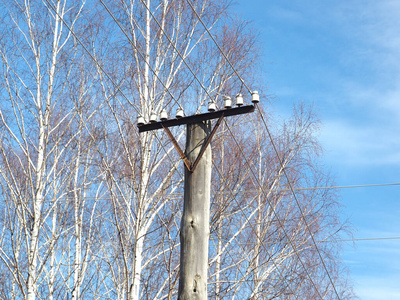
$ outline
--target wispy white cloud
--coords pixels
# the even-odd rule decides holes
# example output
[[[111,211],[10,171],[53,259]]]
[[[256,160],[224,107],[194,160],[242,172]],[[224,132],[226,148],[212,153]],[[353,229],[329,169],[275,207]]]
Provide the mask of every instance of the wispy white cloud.
[[[398,97],[400,89],[400,35],[398,34],[400,26],[400,2],[391,0],[371,1],[359,1],[354,0],[343,2],[339,9],[343,9],[346,13],[339,16],[337,22],[342,22],[341,34],[347,36],[349,43],[349,48],[353,51],[343,52],[347,59],[347,63],[351,66],[353,61],[358,60],[365,65],[368,64],[372,74],[358,74],[362,76],[353,79],[360,84],[360,88],[369,92],[374,89],[377,91],[373,96],[379,96],[378,101],[382,102],[391,101],[391,95]],[[365,77],[370,77],[374,80],[367,86],[361,86],[365,81]]]
[[[345,0],[329,1],[311,0],[298,2],[289,0],[275,1],[253,0],[252,15],[256,15],[265,33],[266,61],[275,63],[265,65],[270,90],[276,97],[279,114],[285,116],[291,107],[291,103],[302,99],[305,103],[313,102],[320,115],[322,123],[320,139],[325,149],[326,164],[334,174],[340,174],[338,181],[344,184],[384,183],[397,181],[400,167],[400,139],[398,135],[400,125],[400,0]],[[400,271],[399,246],[378,241],[361,243],[344,257],[353,274],[357,294],[362,300],[400,299]],[[385,187],[384,189],[354,189],[342,190],[346,214],[357,229],[357,237],[373,237],[398,236],[399,220],[398,189]]]
[[[366,300],[380,300],[387,299],[387,300],[394,299],[400,299],[400,290],[395,288],[392,286],[386,284],[377,278],[377,279],[365,281],[366,282],[359,282],[358,295],[360,299]]]
[[[351,259],[345,259],[346,263],[352,271],[356,289],[355,290],[360,299],[367,300],[400,299],[400,288],[398,284],[400,277],[400,268],[398,247],[400,242],[397,240],[388,240],[384,241],[368,241],[358,242],[355,248],[346,247],[345,255]],[[387,232],[382,232],[375,237],[386,236]]]
[[[320,139],[325,149],[326,155],[333,162],[348,165],[387,165],[400,166],[400,140],[397,135],[389,128],[382,127],[374,125],[362,124],[353,123],[343,119],[341,120],[338,119],[334,120],[327,120],[323,122],[321,130]]]
[[[331,102],[338,102],[343,111],[338,111],[325,116],[321,136],[322,141],[330,158],[337,162],[354,165],[393,165],[393,167],[400,165],[400,140],[397,134],[400,128],[400,37],[398,33],[400,26],[400,2],[388,0],[376,1],[363,1],[354,0],[341,2],[334,9],[335,23],[339,25],[338,35],[344,37],[349,41],[348,49],[341,51],[338,73],[331,73],[330,79],[338,90],[337,96],[328,93],[326,97],[331,98]],[[345,71],[352,68],[358,69],[352,72]],[[340,70],[344,71],[341,75]]]

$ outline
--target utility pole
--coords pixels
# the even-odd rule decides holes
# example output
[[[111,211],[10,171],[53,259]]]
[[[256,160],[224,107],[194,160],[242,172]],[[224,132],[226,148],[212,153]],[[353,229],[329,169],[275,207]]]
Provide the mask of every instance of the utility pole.
[[[254,112],[254,105],[242,106],[243,98],[239,93],[236,98],[236,102],[239,107],[231,108],[230,97],[225,97],[225,109],[216,111],[215,103],[211,101],[208,108],[209,113],[200,114],[184,117],[182,108],[178,108],[176,119],[167,120],[165,111],[161,112],[161,121],[157,122],[157,118],[155,114],[150,115],[150,123],[145,124],[142,116],[138,116],[138,124],[139,132],[143,132],[158,129],[164,129],[181,157],[185,165],[184,202],[180,238],[181,243],[180,258],[180,275],[178,300],[207,300],[207,282],[209,227],[211,174],[212,158],[210,143],[216,131],[224,117]],[[184,153],[170,131],[169,126],[187,125],[187,136],[185,153]],[[252,103],[258,103],[259,97],[257,92],[252,93]],[[212,129],[211,119],[218,119]]]
[[[211,147],[208,145],[196,168],[193,172],[185,168],[184,199],[184,205],[181,223],[180,242],[181,240],[180,265],[180,275],[178,300],[201,299],[207,299],[207,277],[208,255],[209,225],[210,199],[211,168],[212,162]],[[209,120],[201,123],[187,124],[186,155],[190,163],[194,164],[207,138],[211,133],[211,123]]]

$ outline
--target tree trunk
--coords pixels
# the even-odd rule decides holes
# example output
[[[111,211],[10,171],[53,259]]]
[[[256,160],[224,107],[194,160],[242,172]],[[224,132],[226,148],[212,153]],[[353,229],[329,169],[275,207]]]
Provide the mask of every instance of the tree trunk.
[[[209,145],[195,170],[192,173],[185,168],[185,180],[184,207],[181,225],[181,238],[180,279],[178,299],[182,300],[193,299],[207,299],[207,277],[208,255],[209,224],[210,194],[211,165],[212,163],[211,148]],[[187,125],[187,131],[186,154],[190,162],[194,163],[200,151],[211,128],[211,121],[205,123],[191,124]]]
[[[131,287],[130,296],[129,300],[138,300],[140,297],[140,282],[141,278],[142,260],[143,245],[144,241],[143,233],[141,230],[137,230],[137,237],[135,237],[137,240],[135,244],[134,266],[133,275],[133,282]]]

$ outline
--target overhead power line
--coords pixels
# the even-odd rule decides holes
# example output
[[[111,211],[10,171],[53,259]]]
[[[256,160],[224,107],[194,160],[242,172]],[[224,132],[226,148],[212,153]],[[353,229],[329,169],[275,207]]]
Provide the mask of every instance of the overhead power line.
[[[154,16],[149,7],[145,4],[143,0],[140,0],[150,14],[164,35],[168,40],[180,57],[201,87],[209,97],[211,99],[212,99],[207,90],[201,82],[188,64],[183,56],[173,43],[171,39]],[[314,286],[321,299],[323,298],[312,279],[308,271],[297,252],[297,250],[283,226],[279,219],[279,218],[274,209],[272,209],[276,217],[281,225],[281,227],[291,244],[293,249],[297,255],[298,258],[308,276],[310,280]],[[337,295],[336,289],[331,278],[317,246],[314,241],[314,244],[317,251],[322,261],[322,263],[328,275]],[[311,235],[312,234],[308,227],[308,225],[306,221],[302,211],[300,210],[306,225],[306,226]],[[225,120],[226,125],[229,130],[232,137],[236,140],[233,135],[233,134]],[[236,143],[243,153],[240,145],[236,141]],[[261,183],[259,183],[260,188],[262,189]],[[249,163],[250,171],[252,168]],[[271,143],[274,143],[273,139]],[[200,18],[201,20],[200,16],[196,15]],[[285,174],[286,178],[288,176]],[[268,203],[270,201],[267,199]],[[214,41],[216,43],[215,38]]]
[[[153,19],[157,24],[160,29],[164,35],[182,60],[183,62],[192,74],[197,82],[198,82],[209,98],[212,99],[210,94],[209,94],[207,90],[194,72],[188,64],[185,58],[176,47],[169,36],[168,35],[164,30],[161,25],[157,20],[154,15],[146,4],[143,0],[141,0],[142,3],[146,9],[151,15]],[[111,14],[110,10],[107,11]],[[112,18],[116,21],[115,17]],[[265,247],[265,244],[261,246]],[[294,251],[296,251],[295,247],[294,249],[293,247]],[[241,273],[240,269],[239,272]]]
[[[157,79],[168,93],[177,105],[180,106],[180,105],[170,90],[161,79],[153,68],[146,59],[145,55],[142,53],[144,52],[139,49],[139,47],[135,45],[132,40],[129,36],[124,28],[123,28],[114,15],[108,7],[104,2],[103,0],[100,0],[101,3],[112,18],[114,22],[115,22],[126,37],[128,40],[130,44],[134,49],[140,56],[149,68],[150,70]],[[169,102],[165,105],[165,106],[169,104]]]
[[[128,99],[121,90],[119,85],[117,85],[110,75],[106,72],[102,66],[93,55],[86,47],[74,31],[71,26],[69,26],[62,16],[61,16],[57,10],[49,1],[50,0],[45,0],[46,2],[49,6],[55,13],[60,19],[67,28],[78,42],[80,44],[96,65],[103,73],[110,80],[114,86],[121,94],[124,98],[129,101]],[[132,107],[137,111],[135,112],[140,113],[139,109],[132,102]]]
[[[259,107],[256,105],[257,107],[266,129],[272,145],[275,152],[280,165],[283,169],[283,173],[287,180],[291,192],[301,214],[305,225],[310,235],[315,248],[328,277],[332,285],[336,295],[339,300],[340,298],[332,278],[329,272],[318,247],[315,241],[314,236],[311,231],[308,224],[296,195],[293,188],[292,184],[283,165],[283,163],[276,146],[274,140],[266,123],[263,115]],[[211,33],[205,25],[204,22],[201,22],[204,27],[226,60],[230,65],[244,85],[244,82],[236,70],[233,65],[213,37]],[[314,286],[314,287],[322,300],[323,298],[319,291],[316,287],[309,274],[307,270],[299,257],[302,264]],[[189,0],[185,1],[190,5],[192,9],[200,21],[201,17],[197,13],[194,8],[191,4]],[[225,122],[229,131],[234,139],[239,148],[240,147],[230,129],[227,123]],[[251,94],[251,91],[248,87],[248,89]],[[259,184],[259,185],[262,190],[261,184]],[[252,170],[250,163],[249,166]],[[255,175],[253,171],[251,172]]]
[[[46,1],[51,8],[52,8],[62,21],[68,29],[74,36],[77,40],[82,46],[87,53],[89,54],[92,59],[103,73],[110,79],[112,83],[118,90],[124,98],[127,98],[124,94],[120,89],[119,87],[105,71],[98,62],[97,60],[88,50],[83,44],[77,36],[73,30],[58,13],[55,9],[49,2],[48,0],[46,0]],[[134,106],[134,107],[137,111],[138,113],[138,109]],[[204,89],[204,86],[201,87]]]
[[[327,243],[342,242],[349,242],[368,241],[374,241],[393,240],[400,240],[400,237],[373,237],[369,238],[358,238],[344,239],[340,239],[322,240],[317,242],[323,243]]]
[[[307,190],[317,190],[336,189],[341,189],[356,188],[373,187],[377,187],[396,186],[400,186],[400,183],[384,183],[382,184],[373,184],[355,185],[351,185],[331,186],[322,186],[310,187],[298,188],[294,188],[292,189],[296,191]],[[290,189],[276,189],[275,191],[281,192],[282,191],[290,191]]]
[[[304,215],[298,202],[296,196],[294,192],[295,190],[308,189],[316,189],[318,188],[304,188],[296,189],[294,188],[289,180],[287,175],[285,169],[283,169],[285,177],[288,179],[289,185],[289,189],[292,193],[298,205],[304,221],[307,228],[312,238],[317,251],[318,251],[319,255],[324,266],[327,272],[327,274],[336,293],[338,296],[336,289],[327,269],[317,246],[315,243],[314,237],[308,227],[307,221],[305,219]],[[263,121],[269,135],[275,151],[277,155],[281,165],[282,165],[282,162],[280,158],[271,135],[269,131],[268,127],[261,112],[259,108],[258,108]],[[220,47],[218,46],[221,52],[234,70],[243,83],[244,83],[235,69],[229,60],[225,55]],[[208,92],[204,87],[195,74],[191,71],[194,76],[201,86],[204,91],[208,94]],[[343,187],[321,187],[318,189],[334,188],[345,188]],[[182,61],[186,64],[186,65],[190,70],[190,68],[185,61],[185,58],[181,56]],[[78,40],[85,49],[85,51],[89,53],[91,55],[84,46],[79,40],[77,37]],[[73,33],[72,29],[69,28],[67,24],[66,25],[69,30]],[[211,32],[210,33],[206,27],[205,27],[208,32],[212,38]],[[91,58],[98,64],[94,57]],[[170,93],[169,89],[164,86],[169,93]],[[365,185],[368,186],[379,186],[377,185]],[[125,97],[126,97],[122,92],[121,90],[121,94]],[[169,40],[170,43],[174,46],[172,42]],[[174,100],[176,101],[176,99],[171,95]],[[201,20],[200,16],[198,16],[200,21]],[[352,186],[355,187],[362,187],[360,186]],[[142,2],[146,7],[149,10],[146,5]],[[214,39],[213,39],[216,44],[217,45],[218,45]],[[48,0],[45,1],[49,4]],[[396,185],[394,184],[387,184],[390,185]],[[164,33],[168,39],[168,36]],[[104,71],[103,69],[102,71],[107,75]],[[116,84],[112,81],[114,85]],[[101,1],[103,4],[104,5],[103,1]],[[250,168],[252,167],[249,164]],[[64,25],[65,23],[63,19]],[[261,188],[262,188],[260,184],[259,184]],[[202,24],[204,25],[203,21]],[[238,146],[240,147],[239,143]],[[189,0],[188,3],[190,3]],[[76,38],[75,34],[74,35]]]
[[[201,23],[215,44],[220,52],[224,57],[227,62],[230,66],[239,79],[243,85],[251,95],[252,91],[245,82],[239,74],[238,72],[229,59],[213,36],[208,28],[203,21],[200,15],[198,14],[193,5],[189,0],[186,0],[186,1],[189,5],[194,13]]]

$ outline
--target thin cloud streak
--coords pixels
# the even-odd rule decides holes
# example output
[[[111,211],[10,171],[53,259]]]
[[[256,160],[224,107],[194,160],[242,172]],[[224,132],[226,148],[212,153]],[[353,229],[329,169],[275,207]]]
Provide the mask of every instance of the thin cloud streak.
[[[369,166],[390,165],[400,167],[400,154],[398,150],[400,147],[400,141],[394,132],[385,127],[381,127],[362,125],[351,123],[346,120],[332,120],[323,122],[320,136],[320,140],[324,147],[326,156],[333,163],[339,163],[343,165],[352,166],[368,165]]]

